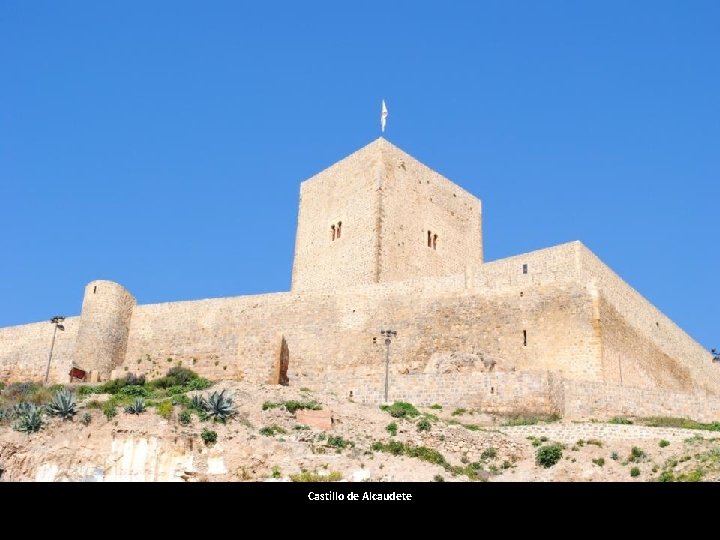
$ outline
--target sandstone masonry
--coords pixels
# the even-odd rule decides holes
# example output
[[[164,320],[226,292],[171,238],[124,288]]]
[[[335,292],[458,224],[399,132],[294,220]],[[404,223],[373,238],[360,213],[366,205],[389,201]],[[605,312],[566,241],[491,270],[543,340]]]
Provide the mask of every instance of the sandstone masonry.
[[[398,333],[391,346],[388,397],[426,404],[466,405],[496,412],[532,411],[561,414],[573,418],[598,418],[620,414],[683,416],[704,420],[720,420],[720,367],[704,349],[626,283],[578,241],[484,264],[480,200],[381,138],[302,183],[291,292],[139,306],[131,294],[115,282],[95,281],[86,287],[81,316],[65,319],[66,331],[58,334],[50,374],[53,381],[65,382],[73,365],[105,379],[133,373],[160,376],[173,365],[184,365],[211,379],[244,379],[261,383],[288,384],[327,390],[360,401],[377,403],[384,399],[385,345],[379,329],[394,328]],[[52,330],[47,322],[0,329],[0,380],[42,379]]]

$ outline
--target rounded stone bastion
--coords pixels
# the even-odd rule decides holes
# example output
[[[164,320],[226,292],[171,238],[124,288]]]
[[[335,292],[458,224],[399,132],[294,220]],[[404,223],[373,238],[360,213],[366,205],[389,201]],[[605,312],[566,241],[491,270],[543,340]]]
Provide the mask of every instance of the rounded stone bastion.
[[[89,283],[85,289],[74,360],[76,366],[86,371],[97,371],[103,379],[108,378],[112,370],[123,363],[126,350],[131,316],[136,302],[135,298],[122,286],[112,281],[98,280]]]

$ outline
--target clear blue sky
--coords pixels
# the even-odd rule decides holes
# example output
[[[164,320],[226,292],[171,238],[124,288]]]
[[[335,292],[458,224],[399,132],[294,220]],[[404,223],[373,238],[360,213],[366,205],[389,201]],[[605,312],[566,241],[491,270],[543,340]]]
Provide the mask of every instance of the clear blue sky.
[[[123,283],[143,303],[289,290],[300,182],[379,136],[380,98],[389,104],[387,139],[483,199],[486,257],[491,260],[578,239],[706,347],[720,346],[720,258],[718,204],[720,192],[720,3],[713,1],[558,1],[398,2],[79,2],[7,1],[0,3],[0,326],[43,320],[55,314],[79,314],[84,284],[96,278]]]

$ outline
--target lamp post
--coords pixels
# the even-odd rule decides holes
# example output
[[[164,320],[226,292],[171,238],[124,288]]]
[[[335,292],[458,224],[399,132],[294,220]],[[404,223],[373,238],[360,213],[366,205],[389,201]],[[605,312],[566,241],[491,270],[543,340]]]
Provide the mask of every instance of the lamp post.
[[[47,386],[49,375],[50,365],[52,357],[56,335],[58,329],[64,332],[65,328],[61,323],[66,318],[63,316],[55,316],[49,321],[54,324],[53,336],[46,369],[45,380],[44,382]]]
[[[386,404],[388,401],[389,365],[390,351],[390,347],[392,338],[397,336],[397,332],[393,330],[381,330],[381,334],[385,339],[386,350],[385,373],[385,383],[384,400]]]

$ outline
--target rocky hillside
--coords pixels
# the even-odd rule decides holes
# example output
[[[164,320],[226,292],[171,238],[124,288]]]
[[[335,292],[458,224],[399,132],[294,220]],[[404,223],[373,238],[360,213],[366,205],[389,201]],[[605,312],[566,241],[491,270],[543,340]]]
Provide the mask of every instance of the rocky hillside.
[[[711,481],[720,479],[720,432],[710,430],[720,425],[702,425],[675,419],[634,420],[615,419],[615,423],[565,423],[528,417],[508,419],[460,409],[416,408],[409,404],[396,404],[384,409],[292,387],[253,385],[241,382],[222,382],[202,391],[173,386],[165,389],[143,385],[121,392],[119,387],[73,389],[79,405],[72,421],[44,414],[40,431],[21,432],[11,411],[22,394],[15,385],[5,389],[0,406],[4,412],[0,422],[0,481],[279,481],[298,480],[397,481]],[[232,397],[231,416],[225,423],[214,421],[195,395],[207,397],[223,390]],[[138,398],[145,400],[146,410],[135,415],[123,410]],[[95,393],[106,389],[115,393]]]

